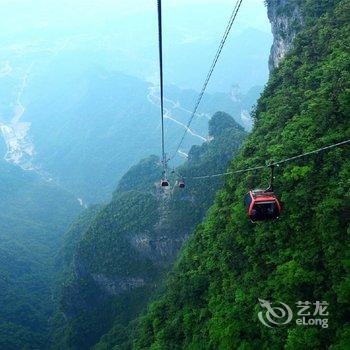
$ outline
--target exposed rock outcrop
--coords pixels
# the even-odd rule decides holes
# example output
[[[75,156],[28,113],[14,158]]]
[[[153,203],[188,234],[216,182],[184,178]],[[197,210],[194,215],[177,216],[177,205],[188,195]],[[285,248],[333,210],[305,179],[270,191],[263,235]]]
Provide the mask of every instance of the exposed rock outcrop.
[[[268,0],[266,1],[268,12],[268,17],[270,21],[274,39],[270,54],[269,63],[269,67],[270,71],[277,67],[281,61],[292,47],[293,40],[303,25],[303,20],[300,8],[296,0]]]
[[[123,292],[131,290],[135,288],[141,287],[145,284],[145,280],[142,278],[137,278],[129,277],[131,278],[119,277],[109,278],[101,274],[92,274],[93,279],[101,289],[105,291],[109,295],[117,295]]]

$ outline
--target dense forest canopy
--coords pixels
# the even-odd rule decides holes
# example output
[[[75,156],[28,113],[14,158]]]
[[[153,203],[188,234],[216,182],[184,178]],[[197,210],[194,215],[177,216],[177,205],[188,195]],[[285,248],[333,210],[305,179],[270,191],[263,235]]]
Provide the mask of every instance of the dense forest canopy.
[[[165,293],[149,306],[147,313],[142,317],[138,334],[134,343],[135,349],[319,349],[324,348],[345,349],[350,347],[349,302],[349,266],[350,173],[349,148],[346,146],[285,165],[277,170],[275,187],[284,204],[283,215],[275,222],[252,225],[248,223],[241,198],[248,189],[265,185],[269,173],[261,172],[228,177],[225,187],[218,193],[215,204],[210,210],[207,218],[190,238],[168,279]],[[294,155],[349,138],[350,96],[350,1],[298,1],[306,25],[294,41],[294,47],[288,56],[273,73],[255,111],[255,126],[238,157],[231,163],[231,171]],[[284,302],[293,307],[297,301],[326,301],[329,305],[329,328],[299,326],[293,323],[272,329],[266,327],[258,320],[259,299]]]
[[[223,171],[236,153],[247,135],[242,126],[238,125],[231,116],[223,112],[218,112],[209,120],[209,132],[212,138],[212,142],[191,148],[188,159],[183,165],[176,168],[169,178],[173,188],[165,191],[159,185],[162,168],[158,156],[150,156],[131,168],[123,177],[114,193],[112,201],[96,213],[84,215],[71,229],[61,253],[68,258],[68,268],[64,274],[64,285],[58,296],[60,307],[55,317],[53,348],[58,349],[65,347],[73,349],[86,349],[98,342],[101,336],[108,332],[101,341],[103,346],[112,338],[121,346],[131,346],[128,334],[132,333],[134,321],[154,294],[177,255],[182,245],[194,228],[204,217],[213,200],[215,193],[222,185],[222,178],[209,182],[186,180],[187,190],[180,190],[175,183],[180,179],[178,174],[184,177],[203,174],[207,171],[214,173]]]

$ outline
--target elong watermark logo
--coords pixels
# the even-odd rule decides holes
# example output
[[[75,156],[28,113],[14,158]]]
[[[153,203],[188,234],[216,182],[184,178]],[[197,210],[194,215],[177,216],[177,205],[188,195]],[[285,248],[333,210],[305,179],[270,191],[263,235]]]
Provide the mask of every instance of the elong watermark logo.
[[[265,326],[270,328],[290,324],[295,318],[295,324],[299,326],[319,326],[323,328],[328,328],[328,319],[329,313],[327,309],[329,305],[326,301],[317,301],[313,302],[307,301],[299,301],[294,304],[296,304],[297,312],[295,313],[289,305],[283,302],[272,303],[272,302],[262,299],[258,299],[261,307],[264,309],[258,313],[259,321]]]

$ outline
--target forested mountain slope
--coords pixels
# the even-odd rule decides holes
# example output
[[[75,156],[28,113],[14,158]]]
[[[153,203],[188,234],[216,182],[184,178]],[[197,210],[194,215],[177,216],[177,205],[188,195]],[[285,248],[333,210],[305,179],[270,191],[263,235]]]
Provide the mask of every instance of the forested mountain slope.
[[[0,159],[0,324],[0,348],[8,350],[45,348],[48,338],[48,320],[52,312],[51,295],[54,256],[62,235],[66,229],[68,224],[81,209],[79,202],[72,195],[55,184],[43,180],[35,172],[27,172]]]
[[[143,158],[158,151],[159,143],[159,92],[156,86],[146,81],[118,72],[108,70],[96,65],[89,64],[76,57],[77,53],[73,52],[60,55],[46,64],[33,66],[33,69],[25,74],[16,71],[0,79],[0,91],[2,98],[0,105],[0,138],[6,142],[6,160],[23,167],[38,169],[61,184],[88,205],[108,201],[120,178],[133,165]],[[229,111],[233,114],[238,122],[247,127],[251,124],[250,118],[245,118],[261,91],[261,87],[254,87],[244,94],[237,90],[234,94],[222,93],[205,94],[204,102],[198,112],[202,116],[195,119],[192,129],[198,136],[189,135],[181,150],[187,153],[192,144],[201,144],[208,134],[207,125],[209,117],[218,110]],[[166,114],[165,128],[167,133],[168,151],[173,152],[182,133],[198,93],[194,90],[185,90],[172,85],[166,87],[167,98],[165,102]],[[12,96],[20,96],[17,102]]]
[[[225,188],[220,192],[206,219],[189,239],[167,281],[166,291],[159,299],[151,304],[140,322],[138,333],[134,340],[134,349],[338,349],[350,349],[350,326],[349,322],[350,300],[350,236],[350,174],[349,145],[285,164],[276,170],[276,190],[282,199],[284,209],[279,221],[251,225],[248,221],[242,198],[249,189],[266,186],[269,174],[266,170],[227,177]],[[287,19],[298,11],[301,21],[290,52],[273,72],[255,111],[255,126],[240,153],[232,162],[230,171],[263,164],[269,161],[282,159],[347,139],[350,132],[350,0],[321,1],[267,0],[268,7],[278,7],[276,14]],[[297,325],[294,319],[286,325],[266,327],[258,320],[258,314],[262,310],[258,299],[286,303],[295,311],[297,301],[328,301],[328,327]],[[290,23],[281,20],[281,30],[288,30]]]
[[[151,156],[130,169],[128,173],[121,179],[110,203],[101,210],[83,235],[75,250],[71,275],[67,280],[63,289],[60,303],[62,315],[57,315],[57,319],[66,319],[67,323],[55,324],[53,348],[87,349],[96,343],[102,335],[111,330],[101,343],[102,348],[111,341],[128,346],[128,333],[132,328],[132,322],[144,307],[176,256],[183,243],[198,222],[202,220],[208,208],[212,203],[216,191],[222,184],[222,180],[218,179],[214,182],[187,180],[187,189],[181,190],[176,186],[164,193],[159,184],[162,171],[157,156]],[[235,154],[246,136],[246,132],[227,114],[220,112],[214,115],[209,123],[209,132],[214,140],[201,146],[193,146],[190,152],[188,161],[175,171],[185,177],[222,171]],[[174,184],[177,176],[172,173],[170,181]]]

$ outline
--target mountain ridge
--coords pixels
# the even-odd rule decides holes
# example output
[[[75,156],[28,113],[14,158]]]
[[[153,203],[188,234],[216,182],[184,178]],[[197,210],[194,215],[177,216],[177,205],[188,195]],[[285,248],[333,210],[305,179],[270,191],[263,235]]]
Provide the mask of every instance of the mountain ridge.
[[[170,181],[174,187],[164,192],[159,183],[162,171],[158,156],[151,156],[131,168],[120,181],[111,201],[99,212],[87,231],[83,234],[74,254],[71,277],[67,281],[62,291],[60,304],[61,310],[68,320],[56,329],[63,329],[66,344],[78,349],[87,348],[98,342],[99,337],[113,328],[112,333],[119,329],[126,329],[158,287],[181,247],[193,228],[204,216],[211,203],[216,189],[220,187],[221,179],[211,182],[186,180],[187,186],[184,191],[176,187],[177,171],[183,176],[210,171],[214,173],[225,169],[227,162],[236,152],[246,135],[245,131],[227,114],[221,112],[215,114],[209,122],[209,129],[215,138],[209,143],[192,147],[188,160],[184,165],[177,168],[175,173],[170,175]],[[118,340],[122,342],[123,337]]]

